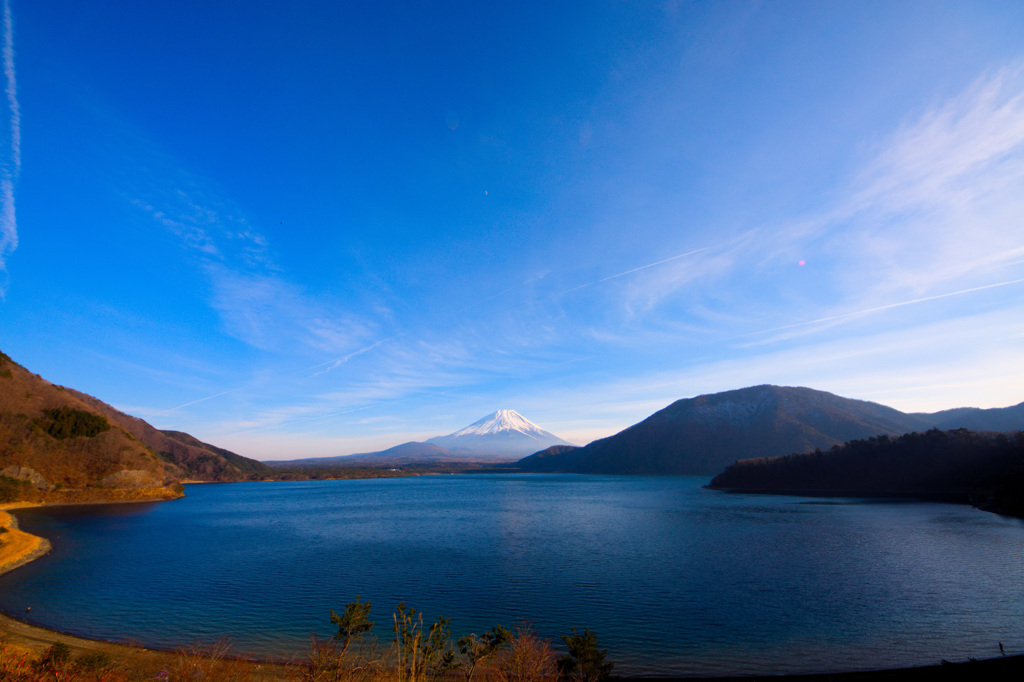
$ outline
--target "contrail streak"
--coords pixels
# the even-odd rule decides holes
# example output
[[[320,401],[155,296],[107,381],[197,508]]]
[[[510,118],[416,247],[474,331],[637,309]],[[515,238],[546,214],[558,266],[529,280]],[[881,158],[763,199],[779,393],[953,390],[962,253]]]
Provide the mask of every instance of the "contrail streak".
[[[577,286],[559,293],[558,295],[562,295],[627,275],[695,254],[707,250],[708,246],[703,248],[698,249],[635,268],[619,273],[591,282]]]
[[[14,251],[18,245],[17,228],[15,210],[15,186],[20,174],[21,164],[21,152],[20,107],[17,97],[16,74],[14,64],[13,20],[9,0],[3,0],[2,56],[6,95],[10,113],[9,138],[9,155],[3,161],[0,171],[0,248],[0,271],[5,270],[7,254]],[[0,281],[0,297],[4,292],[3,285]]]
[[[241,387],[237,388],[229,389],[219,393],[195,400],[148,415],[149,418],[161,415],[189,406],[228,394],[234,392],[242,390],[247,387]]]
[[[367,352],[402,335],[398,335],[384,339],[335,359],[296,371],[293,373],[306,372],[330,365],[327,369],[313,374],[314,377],[328,372],[352,358]],[[228,394],[240,391],[253,387],[253,383],[223,391],[170,408],[157,412],[149,414],[148,417],[160,416],[183,408]]]
[[[363,354],[378,347],[383,344],[406,335],[402,333],[375,342],[367,346],[337,358],[308,367],[297,372],[306,372],[326,367],[323,371],[314,373],[313,376],[317,376],[328,372],[343,364],[352,358]]]
[[[1022,283],[1024,279],[1016,279],[957,291],[879,306],[872,308],[821,318],[814,320],[753,332],[747,335],[763,334],[775,332],[853,317],[929,301],[946,298],[979,291]]]
[[[538,278],[533,278],[507,288],[504,290],[498,293],[471,304],[455,312],[454,315],[460,315],[472,309],[496,299],[537,279]]]
[[[5,89],[11,114],[11,139],[12,161],[15,177],[20,173],[21,158],[20,106],[17,97],[16,74],[14,64],[13,20],[9,0],[4,0],[3,33],[3,62],[6,85]]]

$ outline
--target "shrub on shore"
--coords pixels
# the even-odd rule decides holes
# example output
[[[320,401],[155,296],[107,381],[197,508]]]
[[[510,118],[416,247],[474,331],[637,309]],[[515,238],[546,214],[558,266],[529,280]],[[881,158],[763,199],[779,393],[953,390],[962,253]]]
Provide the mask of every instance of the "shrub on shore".
[[[568,653],[559,658],[558,665],[561,678],[578,682],[601,682],[608,679],[614,664],[604,662],[608,650],[600,650],[596,635],[586,628],[583,634],[579,634],[574,627],[572,634],[561,638],[568,648]]]
[[[401,603],[392,617],[394,637],[386,648],[373,638],[361,639],[372,627],[369,602],[360,602],[357,596],[341,616],[331,610],[331,620],[339,629],[331,641],[313,640],[310,653],[301,673],[302,682],[361,682],[371,680],[386,680],[396,682],[427,682],[435,680],[478,682],[554,682],[559,679],[559,659],[549,640],[540,638],[529,623],[521,623],[513,632],[498,624],[483,634],[469,634],[452,643],[448,619],[441,617],[427,627],[421,613]],[[574,637],[584,638],[579,647],[570,646],[569,660],[582,662],[567,669],[566,679],[603,680],[613,664],[603,662],[605,651],[597,651],[597,638],[588,630],[581,636],[574,632],[563,641],[575,642]]]
[[[384,646],[369,634],[374,624],[369,618],[371,605],[356,598],[340,616],[331,610],[331,619],[339,631],[329,640],[313,638],[307,658],[301,663],[263,663],[234,657],[227,639],[204,645],[191,645],[173,653],[98,644],[100,650],[75,648],[59,640],[40,653],[10,644],[0,636],[0,682],[135,682],[145,680],[184,682],[216,680],[220,682],[473,682],[556,682],[560,679],[587,682],[606,679],[612,665],[604,662],[605,650],[599,650],[596,637],[588,630],[561,638],[569,647],[569,654],[560,658],[547,639],[540,638],[528,622],[521,623],[512,631],[498,625],[483,633],[466,635],[453,642],[446,617],[425,626],[423,614],[400,603],[393,616],[392,640]]]

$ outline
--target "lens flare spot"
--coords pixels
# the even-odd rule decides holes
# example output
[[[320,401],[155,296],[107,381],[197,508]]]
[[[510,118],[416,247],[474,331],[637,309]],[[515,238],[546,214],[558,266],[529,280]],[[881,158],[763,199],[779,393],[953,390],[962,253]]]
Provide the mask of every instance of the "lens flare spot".
[[[799,266],[803,266],[807,263],[806,262],[805,260],[801,260],[797,262]]]

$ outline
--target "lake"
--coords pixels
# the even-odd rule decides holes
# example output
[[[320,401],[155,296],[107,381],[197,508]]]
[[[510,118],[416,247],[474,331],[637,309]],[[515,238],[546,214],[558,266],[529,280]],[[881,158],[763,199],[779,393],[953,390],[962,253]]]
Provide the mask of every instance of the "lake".
[[[528,620],[541,636],[555,640],[575,628],[595,631],[620,675],[715,675],[848,670],[928,664],[993,656],[1024,651],[1024,522],[957,505],[921,502],[726,494],[702,488],[709,478],[546,475],[463,475],[339,481],[188,485],[185,499],[163,503],[18,510],[21,527],[54,542],[51,554],[0,579],[0,610],[20,618],[31,605],[31,622],[70,633],[168,648],[228,636],[238,652],[269,655],[304,654],[311,634],[333,635],[328,610],[340,611],[358,595],[371,602],[380,640],[389,640],[391,615],[400,600],[423,612],[426,621],[448,616],[455,636]]]

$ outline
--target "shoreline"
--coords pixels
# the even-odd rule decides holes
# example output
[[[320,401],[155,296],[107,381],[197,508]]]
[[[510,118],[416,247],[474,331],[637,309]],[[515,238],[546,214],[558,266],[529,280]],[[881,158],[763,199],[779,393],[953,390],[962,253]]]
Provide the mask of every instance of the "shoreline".
[[[65,644],[76,657],[86,654],[101,654],[117,659],[133,661],[139,666],[150,669],[147,679],[162,671],[181,667],[183,663],[191,669],[206,669],[213,674],[220,668],[228,668],[234,680],[241,671],[249,676],[245,679],[273,682],[290,682],[296,679],[296,667],[302,663],[298,660],[265,660],[233,656],[223,642],[183,647],[174,651],[151,648],[132,643],[124,643],[80,637],[24,622],[0,611],[0,649],[7,647],[8,651],[39,655],[58,642]]]
[[[27,564],[51,551],[52,546],[49,540],[20,530],[16,517],[9,512],[15,509],[43,506],[39,503],[16,503],[0,504],[0,527],[6,530],[0,536],[0,576]]]

